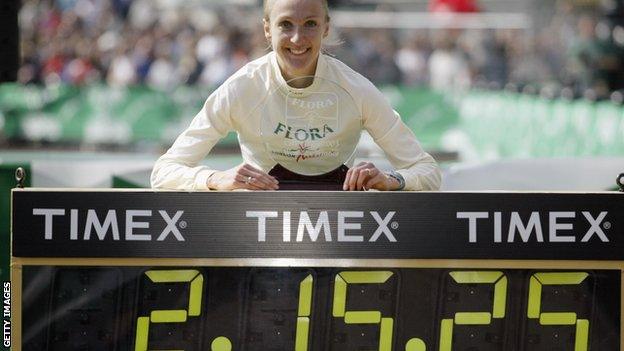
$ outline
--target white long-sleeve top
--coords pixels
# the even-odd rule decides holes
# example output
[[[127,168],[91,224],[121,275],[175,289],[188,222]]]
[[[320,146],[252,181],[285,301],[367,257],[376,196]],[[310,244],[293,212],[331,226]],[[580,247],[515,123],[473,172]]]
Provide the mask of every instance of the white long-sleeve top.
[[[272,106],[268,109],[261,104],[279,104],[280,99],[264,99],[269,94],[277,89],[284,89],[293,94],[303,94],[312,87],[297,89],[290,87],[282,77],[274,52],[272,52],[247,64],[232,76],[208,97],[202,108],[185,131],[179,135],[170,149],[157,160],[151,175],[152,188],[188,190],[206,190],[208,178],[216,171],[200,164],[217,142],[231,131],[237,132],[244,162],[267,172],[277,163],[264,145],[260,130],[264,111],[286,110],[286,106]],[[320,53],[315,76],[335,83],[349,93],[361,119],[359,123],[347,123],[345,128],[366,129],[376,143],[382,148],[391,164],[405,179],[405,190],[439,190],[441,182],[441,173],[434,159],[423,150],[412,131],[403,123],[398,113],[394,111],[384,96],[370,81],[335,58]],[[345,162],[352,167],[353,157]]]

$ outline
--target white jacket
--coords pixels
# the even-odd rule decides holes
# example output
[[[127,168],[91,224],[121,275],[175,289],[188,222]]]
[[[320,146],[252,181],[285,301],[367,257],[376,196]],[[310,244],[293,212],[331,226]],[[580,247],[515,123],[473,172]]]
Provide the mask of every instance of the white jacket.
[[[282,77],[275,54],[272,52],[247,64],[232,76],[209,96],[204,105],[188,127],[176,140],[170,149],[156,161],[151,177],[152,188],[191,190],[206,190],[207,179],[216,171],[200,164],[217,142],[231,131],[237,132],[244,162],[267,172],[277,163],[265,146],[260,132],[263,111],[283,109],[287,106],[272,106],[268,109],[262,104],[278,104],[280,99],[264,99],[275,89],[286,89],[289,94],[304,94],[315,85],[302,89],[296,89],[289,86]],[[335,58],[320,53],[315,75],[340,86],[350,94],[361,119],[361,123],[347,123],[347,128],[366,129],[373,139],[384,151],[391,164],[405,179],[405,190],[438,190],[441,182],[441,173],[434,159],[423,150],[413,133],[402,121],[397,112],[393,110],[384,96],[370,81]],[[350,167],[354,161],[352,157],[345,162]]]

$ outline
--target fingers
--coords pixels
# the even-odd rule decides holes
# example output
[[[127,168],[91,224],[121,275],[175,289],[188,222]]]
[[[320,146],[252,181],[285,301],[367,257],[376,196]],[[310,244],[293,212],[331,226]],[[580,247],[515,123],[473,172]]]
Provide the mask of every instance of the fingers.
[[[360,167],[364,164],[363,163],[359,163],[348,170],[343,185],[343,190],[346,191],[351,191],[355,189],[355,186],[357,181],[357,177],[354,176],[355,172],[356,172],[356,168]]]
[[[258,186],[259,183],[252,177],[250,176],[245,176],[238,174],[235,179],[235,180],[233,188],[236,189],[258,190],[265,190]]]
[[[387,175],[383,172],[377,170],[377,174],[373,177],[372,177],[364,184],[364,188],[367,189],[388,190],[387,187]]]
[[[364,168],[358,172],[358,177],[356,183],[356,189],[359,190],[365,190],[364,188],[365,182],[367,182],[373,176],[372,173],[371,168]]]
[[[238,184],[241,188],[252,190],[276,190],[279,188],[277,180],[273,177],[262,171],[247,164],[244,164],[239,168],[235,179]]]
[[[343,190],[348,191],[361,190],[365,190],[370,188],[369,184],[375,184],[379,182],[380,176],[383,176],[382,172],[378,169],[372,163],[368,162],[362,162],[357,165],[351,168],[347,173],[343,186]]]

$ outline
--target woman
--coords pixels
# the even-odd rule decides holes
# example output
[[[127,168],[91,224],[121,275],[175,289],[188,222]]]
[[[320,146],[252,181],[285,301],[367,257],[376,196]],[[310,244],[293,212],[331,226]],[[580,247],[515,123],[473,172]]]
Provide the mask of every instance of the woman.
[[[153,188],[180,189],[204,189],[229,190],[238,189],[261,190],[275,190],[279,188],[278,180],[267,173],[276,163],[264,147],[258,128],[262,117],[261,109],[253,108],[252,103],[276,88],[284,88],[297,93],[303,93],[313,85],[316,77],[336,82],[352,96],[362,118],[362,125],[385,152],[389,160],[397,170],[386,174],[369,162],[362,162],[348,170],[343,185],[343,190],[439,190],[441,178],[439,169],[433,158],[423,151],[412,132],[403,123],[384,97],[368,80],[339,61],[321,53],[322,40],[328,36],[330,19],[326,0],[265,0],[263,25],[266,38],[271,44],[272,52],[246,65],[209,96],[201,111],[196,115],[189,128],[180,135],[170,149],[156,162],[151,178]],[[240,165],[224,172],[197,165],[219,140],[233,130],[237,131],[244,162]]]

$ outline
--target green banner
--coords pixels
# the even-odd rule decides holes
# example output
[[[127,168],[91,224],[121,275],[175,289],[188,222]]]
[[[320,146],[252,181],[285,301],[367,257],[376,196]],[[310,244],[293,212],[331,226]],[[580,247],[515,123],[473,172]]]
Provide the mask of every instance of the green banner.
[[[49,142],[123,145],[149,143],[168,146],[181,131],[185,129],[200,109],[211,90],[203,87],[180,86],[171,92],[158,91],[145,87],[114,88],[99,85],[86,87],[59,86],[47,88],[14,84],[0,85],[0,127],[5,138],[38,142],[42,141]],[[443,95],[424,89],[407,89],[390,87],[383,90],[409,126],[415,130],[422,143],[427,147],[436,148],[444,130],[457,123],[458,117],[455,107]],[[220,145],[237,146],[236,135],[232,132]]]
[[[460,120],[459,129],[463,132],[469,142],[467,146],[473,150],[481,159],[553,157],[609,156],[624,156],[624,107],[607,101],[594,103],[583,100],[570,101],[561,99],[551,100],[529,95],[499,92],[474,91],[462,97],[459,110]]]
[[[504,92],[472,91],[462,95],[444,94],[427,89],[386,86],[382,91],[426,149],[456,152],[478,159],[496,159],[506,157],[563,157],[586,156],[620,156],[624,154],[624,107],[608,102],[594,103],[582,100],[549,100],[530,95]],[[0,85],[0,130],[4,140],[22,140],[34,142],[82,143],[93,145],[146,145],[168,146],[182,130],[186,128],[202,106],[211,89],[200,87],[181,86],[170,92],[163,92],[144,87],[113,88],[100,85],[85,87],[60,86],[47,88],[9,83]],[[237,143],[235,133],[230,133],[219,146],[235,147]]]

